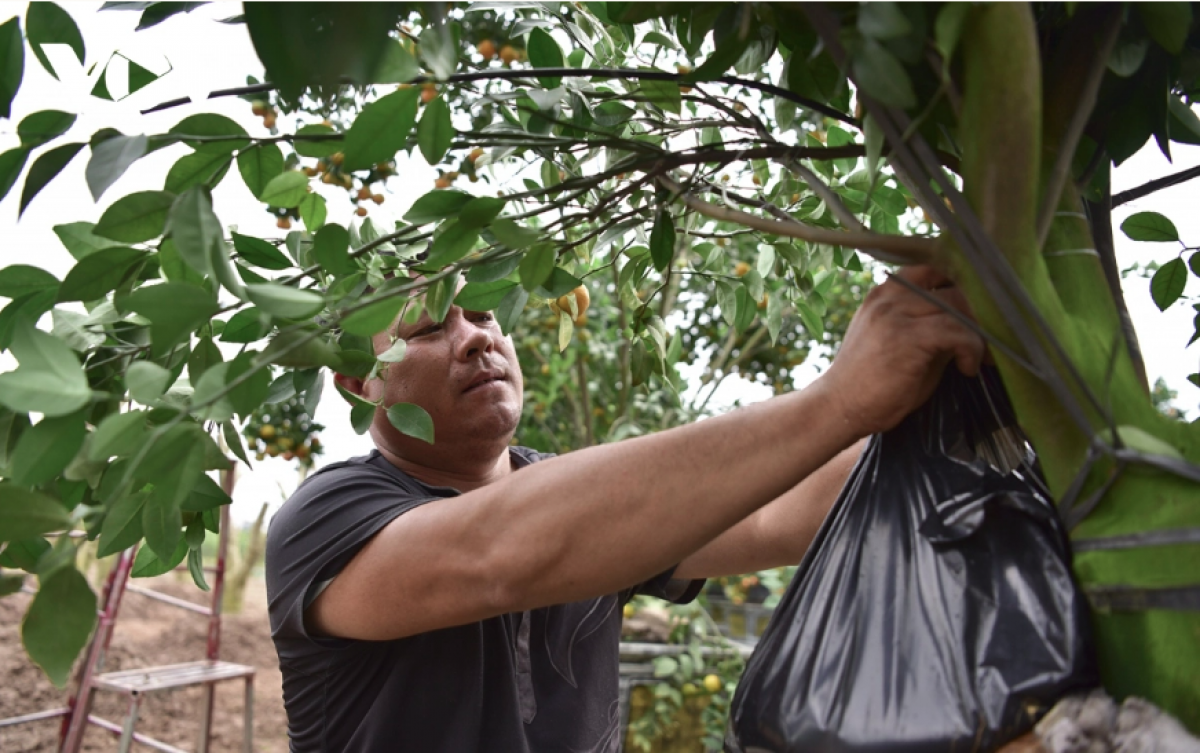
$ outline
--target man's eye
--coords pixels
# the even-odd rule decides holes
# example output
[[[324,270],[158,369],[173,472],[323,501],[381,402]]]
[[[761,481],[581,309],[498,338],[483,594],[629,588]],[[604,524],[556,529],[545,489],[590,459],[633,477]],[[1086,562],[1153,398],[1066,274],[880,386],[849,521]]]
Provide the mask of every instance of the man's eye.
[[[473,317],[476,321],[489,322],[496,320],[494,316],[491,312],[477,312]]]
[[[411,336],[416,337],[420,337],[436,333],[441,329],[441,324],[434,324],[417,331]]]

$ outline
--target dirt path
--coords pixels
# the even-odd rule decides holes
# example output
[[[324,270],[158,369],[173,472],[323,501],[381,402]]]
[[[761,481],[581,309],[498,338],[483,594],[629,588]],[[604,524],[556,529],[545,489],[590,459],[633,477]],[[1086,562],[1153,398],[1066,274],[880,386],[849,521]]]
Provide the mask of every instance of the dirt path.
[[[222,622],[221,659],[256,666],[254,722],[255,752],[264,753],[287,752],[286,725],[281,692],[281,678],[267,623],[264,585],[261,579],[248,583],[244,613],[225,616]],[[111,671],[203,659],[207,622],[202,616],[127,592],[104,669]],[[26,657],[19,640],[20,620],[31,597],[19,593],[0,600],[0,719],[65,705],[67,693],[56,689]],[[177,691],[150,694],[143,704],[137,730],[185,750],[195,750],[201,689],[191,688]],[[217,685],[212,753],[241,751],[243,686],[239,680]],[[56,748],[59,720],[48,720],[0,729],[0,751],[7,753],[49,753]],[[204,596],[184,573],[181,581],[171,574],[140,583],[195,603],[204,603]],[[111,693],[97,693],[93,713],[120,724],[126,705]],[[101,729],[90,726],[82,749],[91,753],[116,751],[116,737]],[[148,751],[152,749],[134,744],[134,750]]]

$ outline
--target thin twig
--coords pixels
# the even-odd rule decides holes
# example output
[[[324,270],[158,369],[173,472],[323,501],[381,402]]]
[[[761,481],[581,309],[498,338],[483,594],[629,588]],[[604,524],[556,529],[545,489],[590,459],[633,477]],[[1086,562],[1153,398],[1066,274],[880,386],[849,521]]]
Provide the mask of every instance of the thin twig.
[[[1138,199],[1157,191],[1189,181],[1200,176],[1200,165],[1160,178],[1150,181],[1142,185],[1113,195],[1110,206],[1113,208]]]
[[[708,203],[686,192],[682,186],[666,176],[658,176],[658,182],[674,194],[678,195],[688,207],[712,219],[737,223],[770,234],[795,238],[815,243],[857,248],[887,263],[908,264],[928,263],[934,258],[935,248],[933,239],[904,236],[883,235],[867,232],[838,231],[809,226],[798,222],[788,223],[761,217],[737,210]]]

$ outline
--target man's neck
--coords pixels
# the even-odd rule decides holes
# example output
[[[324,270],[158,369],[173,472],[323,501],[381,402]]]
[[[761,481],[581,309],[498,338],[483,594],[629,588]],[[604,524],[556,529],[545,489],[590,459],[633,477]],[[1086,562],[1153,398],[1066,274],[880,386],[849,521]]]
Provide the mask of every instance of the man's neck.
[[[444,462],[445,456],[418,459],[403,456],[376,444],[383,457],[399,469],[427,485],[453,488],[461,492],[468,492],[495,482],[511,473],[513,469],[507,444],[498,455],[491,454],[472,457],[470,453],[456,454],[453,463]]]

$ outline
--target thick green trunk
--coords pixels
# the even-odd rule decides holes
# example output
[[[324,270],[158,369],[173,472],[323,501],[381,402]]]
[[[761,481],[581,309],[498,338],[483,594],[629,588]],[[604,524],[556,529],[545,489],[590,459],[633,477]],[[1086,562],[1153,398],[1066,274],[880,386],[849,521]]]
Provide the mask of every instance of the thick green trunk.
[[[1041,108],[1042,74],[1030,8],[1024,4],[993,4],[975,8],[962,38],[964,70],[963,107],[960,131],[964,193],[1091,392],[1119,431],[1131,426],[1165,442],[1192,462],[1200,462],[1198,428],[1166,419],[1155,411],[1134,367],[1077,192],[1068,180],[1044,248],[1037,248],[1036,215],[1074,106],[1060,93],[1071,90],[1071,77],[1086,75],[1087,67],[1070,58],[1047,76],[1046,113]],[[1105,686],[1115,696],[1138,695],[1148,698],[1182,719],[1195,732],[1200,726],[1200,612],[1153,608],[1136,603],[1094,612],[1099,659]],[[995,356],[1020,422],[1040,456],[1052,492],[1060,501],[1086,461],[1093,434],[1104,434],[1110,427],[1101,413],[1088,406],[1081,389],[1072,389],[1091,423],[1090,432],[1079,429],[1045,382],[999,352]],[[1070,533],[1075,542],[1146,532],[1200,527],[1200,485],[1161,471],[1130,465],[1123,472],[1086,519]],[[1200,544],[1093,549],[1081,543],[1073,561],[1081,585],[1092,593],[1114,586],[1159,589],[1200,583]],[[1025,351],[1000,313],[992,290],[960,256],[952,255],[949,262],[983,326],[1019,353]],[[1111,458],[1096,463],[1079,498],[1086,499],[1103,486],[1117,469]]]

